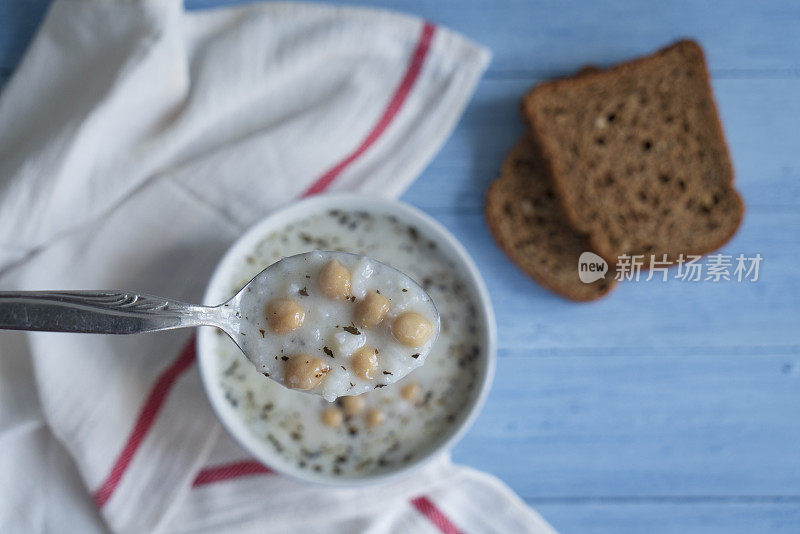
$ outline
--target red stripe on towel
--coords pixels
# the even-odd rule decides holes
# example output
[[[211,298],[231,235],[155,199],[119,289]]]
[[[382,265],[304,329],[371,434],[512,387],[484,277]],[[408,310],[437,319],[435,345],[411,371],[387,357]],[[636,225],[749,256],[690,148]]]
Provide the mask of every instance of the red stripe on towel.
[[[152,426],[172,386],[182,373],[186,371],[195,360],[195,340],[193,336],[176,359],[163,371],[156,381],[140,411],[133,429],[122,451],[118,457],[106,479],[93,495],[94,501],[98,508],[102,507],[110,498],[130,463],[136,451]]]
[[[274,474],[271,470],[259,462],[250,460],[212,466],[202,469],[198,474],[193,483],[194,487],[212,483],[250,475],[261,474]]]
[[[461,530],[457,528],[443,512],[428,498],[424,496],[420,496],[411,500],[411,504],[423,515],[427,517],[443,534],[460,534]]]
[[[301,196],[305,197],[322,192],[352,163],[366,151],[383,133],[398,113],[411,90],[421,70],[429,50],[432,39],[436,29],[434,25],[426,22],[423,26],[421,34],[404,76],[391,98],[388,105],[378,121],[357,149],[326,172],[311,185]]]

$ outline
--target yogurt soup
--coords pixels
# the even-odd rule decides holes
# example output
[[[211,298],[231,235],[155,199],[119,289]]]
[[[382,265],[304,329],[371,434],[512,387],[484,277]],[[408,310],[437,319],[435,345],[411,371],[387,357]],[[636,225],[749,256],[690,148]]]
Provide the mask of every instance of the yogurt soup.
[[[357,396],[344,396],[333,402],[284,387],[263,377],[228,337],[218,331],[213,348],[219,359],[219,381],[226,399],[253,434],[268,443],[282,461],[314,472],[355,479],[392,471],[421,457],[448,438],[478,394],[480,371],[485,363],[483,328],[478,325],[475,297],[458,275],[458,269],[425,234],[391,216],[375,213],[333,210],[303,219],[265,237],[243,260],[237,277],[229,282],[232,295],[264,268],[287,256],[318,249],[354,253],[374,258],[410,276],[425,290],[411,295],[412,287],[384,285],[379,264],[369,265],[354,256],[344,255],[336,259],[353,274],[351,291],[357,302],[333,298],[330,318],[337,314],[336,306],[352,305],[353,325],[333,324],[332,337],[319,336],[323,352],[330,364],[332,374],[337,365],[354,393],[366,392]],[[409,346],[397,341],[402,335],[391,333],[398,318],[410,309],[430,319],[438,309],[440,324],[438,339],[433,343],[424,365],[419,366]],[[325,264],[312,261],[313,267],[295,270],[299,277],[290,276],[280,292],[268,295],[268,301],[296,293],[298,303],[311,296],[315,272],[319,277]],[[391,303],[382,320],[372,324],[382,314],[362,314],[355,306],[379,290]],[[377,366],[364,359],[375,374],[368,379],[351,355],[363,348],[381,343],[389,348],[377,354]],[[407,365],[419,367],[398,381]],[[322,308],[316,305],[304,307],[306,315]],[[435,301],[436,308],[421,296],[426,293]],[[275,354],[270,354],[272,361],[259,363],[273,368]],[[271,351],[287,350],[277,341]],[[367,278],[361,275],[371,269],[373,274]],[[341,329],[350,326],[357,334]]]
[[[422,364],[438,335],[439,321],[437,310],[426,292],[410,278],[397,270],[370,258],[349,253],[314,251],[284,258],[255,277],[241,294],[239,301],[238,343],[259,372],[291,388],[320,394],[329,402],[343,395],[356,395],[394,383]]]

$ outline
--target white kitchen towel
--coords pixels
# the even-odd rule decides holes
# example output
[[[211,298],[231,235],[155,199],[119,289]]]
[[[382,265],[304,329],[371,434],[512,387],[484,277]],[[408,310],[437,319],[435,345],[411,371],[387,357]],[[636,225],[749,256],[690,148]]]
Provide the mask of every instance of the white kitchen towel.
[[[303,4],[265,4],[187,13],[178,0],[55,0],[26,57],[0,96],[0,284],[3,289],[124,288],[198,302],[213,266],[227,246],[251,223],[298,197],[334,190],[354,190],[391,197],[399,195],[427,164],[451,132],[488,61],[488,53],[458,35],[415,18],[381,11]],[[453,464],[445,457],[398,483],[364,490],[321,490],[273,475],[223,435],[198,382],[192,333],[182,331],[141,336],[90,336],[55,334],[1,334],[0,415],[0,530],[89,530],[98,516],[74,494],[78,478],[109,529],[116,532],[274,531],[379,532],[550,532],[548,525],[497,480]]]

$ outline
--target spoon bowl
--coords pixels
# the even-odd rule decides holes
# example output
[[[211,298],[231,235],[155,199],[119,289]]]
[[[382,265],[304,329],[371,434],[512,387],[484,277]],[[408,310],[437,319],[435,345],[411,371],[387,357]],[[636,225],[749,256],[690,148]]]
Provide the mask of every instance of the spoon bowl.
[[[284,258],[273,264],[250,280],[236,295],[220,308],[236,311],[226,314],[229,323],[223,328],[257,369],[270,378],[290,387],[320,394],[331,402],[342,395],[356,395],[394,383],[422,364],[438,336],[440,325],[439,313],[427,292],[411,278],[393,267],[361,255],[335,251],[314,251]],[[292,384],[292,375],[287,372],[295,355],[306,356],[321,380],[318,384],[309,381],[308,388]],[[415,314],[423,317],[430,330],[426,338],[417,343],[404,343],[399,329],[408,317]],[[326,266],[337,264],[347,278],[347,291],[333,296],[327,294],[323,283]],[[276,332],[273,327],[280,317],[270,316],[269,307],[274,301],[290,307],[299,319],[291,330]],[[377,300],[384,304],[380,320],[371,322],[361,312]]]

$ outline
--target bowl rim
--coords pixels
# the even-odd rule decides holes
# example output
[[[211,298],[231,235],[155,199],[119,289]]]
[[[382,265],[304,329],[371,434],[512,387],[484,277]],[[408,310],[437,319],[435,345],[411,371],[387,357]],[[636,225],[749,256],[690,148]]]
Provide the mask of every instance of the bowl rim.
[[[409,463],[395,470],[363,477],[339,477],[302,469],[277,458],[249,428],[242,418],[235,414],[226,401],[216,378],[216,368],[213,357],[214,328],[200,327],[197,337],[198,368],[206,395],[216,416],[230,436],[252,456],[275,472],[303,482],[335,487],[355,487],[387,482],[407,475],[427,464],[442,453],[450,451],[471,427],[484,405],[493,381],[496,365],[497,331],[492,303],[486,286],[473,260],[461,243],[440,223],[422,211],[401,201],[354,193],[326,193],[303,199],[276,210],[246,229],[228,248],[216,265],[204,291],[203,304],[218,305],[217,293],[228,294],[220,288],[229,282],[236,265],[271,231],[314,214],[333,209],[371,211],[397,216],[405,222],[421,226],[438,241],[448,244],[447,257],[457,262],[469,278],[468,283],[476,297],[479,316],[485,325],[484,349],[486,356],[478,392],[462,420],[443,441]]]

